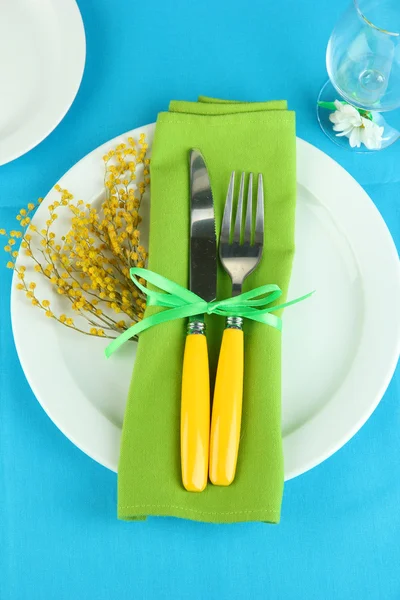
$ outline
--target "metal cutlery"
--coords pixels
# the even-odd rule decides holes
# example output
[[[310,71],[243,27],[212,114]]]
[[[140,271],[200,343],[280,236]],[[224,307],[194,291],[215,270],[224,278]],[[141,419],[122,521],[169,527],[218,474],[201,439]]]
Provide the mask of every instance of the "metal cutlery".
[[[204,318],[201,314],[189,320],[184,353],[181,396],[181,468],[183,485],[188,491],[200,492],[207,486],[208,472],[210,419],[210,391],[208,354]],[[192,149],[190,154],[190,289],[209,303],[216,298],[217,274],[217,248],[215,228],[214,207],[210,181],[204,159],[198,150]]]
[[[244,320],[240,317],[227,317],[219,357],[213,402],[210,439],[210,453],[209,478],[214,485],[226,486],[231,484],[235,476],[240,436],[243,389],[244,340],[242,326]],[[232,297],[241,293],[244,280],[258,265],[262,256],[264,236],[264,196],[262,174],[258,175],[256,210],[253,225],[253,173],[249,175],[247,199],[244,203],[245,172],[241,174],[239,193],[235,219],[232,225],[235,175],[234,171],[231,176],[227,194],[219,241],[219,255],[222,265],[232,280]]]

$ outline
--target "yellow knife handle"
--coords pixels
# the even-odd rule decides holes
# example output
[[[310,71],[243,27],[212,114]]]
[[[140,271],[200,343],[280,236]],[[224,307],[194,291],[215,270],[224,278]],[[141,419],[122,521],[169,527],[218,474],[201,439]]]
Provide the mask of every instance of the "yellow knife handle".
[[[181,459],[182,481],[187,491],[200,492],[204,490],[207,484],[208,474],[209,444],[210,414],[210,390],[208,354],[206,336],[202,333],[189,333],[186,338],[184,354],[181,399]]]
[[[236,328],[226,328],[224,332],[220,352],[217,370],[212,412],[210,443],[210,455],[209,476],[211,481],[214,485],[227,486],[231,484],[235,477],[240,435],[242,408],[243,386],[244,350],[243,330]]]

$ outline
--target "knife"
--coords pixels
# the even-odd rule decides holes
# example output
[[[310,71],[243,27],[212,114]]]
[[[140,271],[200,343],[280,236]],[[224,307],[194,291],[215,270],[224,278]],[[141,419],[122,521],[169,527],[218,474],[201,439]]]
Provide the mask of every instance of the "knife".
[[[181,460],[182,482],[187,491],[200,492],[207,486],[208,470],[210,415],[210,388],[208,354],[204,318],[202,314],[191,318],[188,325],[183,364],[181,399]],[[217,273],[217,248],[213,200],[209,176],[204,159],[199,150],[191,149],[190,155],[190,290],[208,302],[216,299]]]

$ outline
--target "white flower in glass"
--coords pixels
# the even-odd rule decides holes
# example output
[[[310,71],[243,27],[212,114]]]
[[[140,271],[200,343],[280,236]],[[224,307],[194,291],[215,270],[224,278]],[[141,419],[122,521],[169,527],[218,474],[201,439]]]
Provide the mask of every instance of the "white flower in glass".
[[[339,133],[335,134],[339,137],[346,136],[349,140],[350,146],[359,148],[363,142],[367,148],[372,150],[381,148],[382,142],[382,136],[384,128],[380,127],[369,119],[362,117],[356,108],[348,104],[335,100],[336,111],[330,114],[329,118],[333,124],[333,129]]]

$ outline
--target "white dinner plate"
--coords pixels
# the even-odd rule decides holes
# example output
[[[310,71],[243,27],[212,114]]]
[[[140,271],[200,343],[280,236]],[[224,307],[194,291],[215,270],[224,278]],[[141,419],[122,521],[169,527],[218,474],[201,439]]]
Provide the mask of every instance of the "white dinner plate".
[[[70,107],[78,90],[83,74],[86,53],[85,34],[81,16],[75,0],[1,0],[0,5],[0,80],[1,84],[0,103],[0,166],[27,152],[49,135],[62,119]]]
[[[384,222],[368,195],[348,173],[329,157],[303,140],[297,139],[297,186],[298,192],[295,258],[289,298],[297,297],[311,290],[317,290],[312,298],[288,309],[284,315],[283,342],[283,415],[282,424],[286,480],[294,477],[317,465],[345,444],[367,420],[383,395],[394,371],[399,353],[400,329],[400,279],[397,252]],[[12,324],[17,349],[23,369],[34,393],[48,415],[69,439],[91,457],[112,470],[117,470],[122,420],[137,344],[127,343],[107,361],[103,356],[107,340],[81,335],[45,317],[13,286],[11,301]],[[145,131],[151,148],[154,125],[148,125],[110,141],[83,158],[58,183],[86,202],[100,202],[103,193],[104,153],[131,135],[135,137]],[[50,191],[33,219],[39,230],[46,219],[46,206],[59,197],[56,191]],[[46,281],[40,283],[36,273],[27,270],[27,280],[31,276],[38,284],[38,296],[43,299],[50,294]],[[57,225],[59,235],[64,235],[70,221],[59,217]],[[62,302],[62,297],[52,294],[52,303]],[[148,206],[145,201],[144,222],[148,221]],[[60,313],[65,312],[65,306],[59,305]]]

